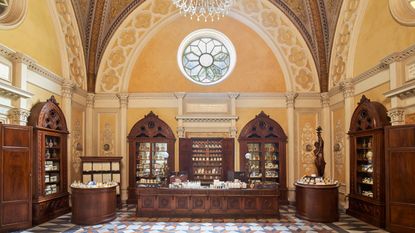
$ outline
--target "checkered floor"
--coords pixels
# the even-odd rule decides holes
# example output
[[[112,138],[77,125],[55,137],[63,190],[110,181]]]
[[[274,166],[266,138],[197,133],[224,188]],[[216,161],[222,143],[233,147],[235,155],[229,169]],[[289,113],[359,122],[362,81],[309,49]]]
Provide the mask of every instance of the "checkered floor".
[[[295,208],[291,206],[281,206],[280,210],[281,214],[281,219],[198,219],[184,218],[180,219],[174,218],[139,218],[135,216],[135,209],[134,205],[125,205],[117,214],[117,218],[113,221],[105,224],[92,226],[82,226],[71,224],[71,215],[67,214],[51,221],[22,232],[59,232],[90,233],[108,233],[112,232],[127,233],[141,232],[146,233],[160,233],[164,232],[187,233],[185,232],[197,233],[201,232],[208,233],[218,232],[223,233],[239,233],[294,232],[305,232],[309,233],[314,232],[386,232],[382,230],[351,217],[342,212],[340,217],[340,221],[328,224],[308,222],[295,217]]]

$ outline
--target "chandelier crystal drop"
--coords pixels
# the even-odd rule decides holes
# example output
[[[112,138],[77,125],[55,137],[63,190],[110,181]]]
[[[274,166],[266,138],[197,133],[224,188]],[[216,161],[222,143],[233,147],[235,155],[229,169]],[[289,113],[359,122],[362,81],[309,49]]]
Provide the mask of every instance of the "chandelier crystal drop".
[[[190,18],[196,17],[199,22],[203,18],[206,23],[209,18],[213,22],[215,19],[219,20],[221,16],[224,17],[229,11],[234,1],[235,0],[172,0],[173,4],[179,9],[181,14],[185,16],[190,15]]]

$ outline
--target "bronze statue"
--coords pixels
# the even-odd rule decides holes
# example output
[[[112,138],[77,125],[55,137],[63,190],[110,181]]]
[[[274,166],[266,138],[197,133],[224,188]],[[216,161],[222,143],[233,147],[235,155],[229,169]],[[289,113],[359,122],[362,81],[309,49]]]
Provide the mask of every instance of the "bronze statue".
[[[315,158],[315,164],[317,169],[318,175],[318,176],[323,177],[326,163],[324,159],[324,142],[321,136],[322,127],[321,129],[320,125],[316,130],[317,130],[317,135],[318,139],[314,144],[315,148],[314,152]]]

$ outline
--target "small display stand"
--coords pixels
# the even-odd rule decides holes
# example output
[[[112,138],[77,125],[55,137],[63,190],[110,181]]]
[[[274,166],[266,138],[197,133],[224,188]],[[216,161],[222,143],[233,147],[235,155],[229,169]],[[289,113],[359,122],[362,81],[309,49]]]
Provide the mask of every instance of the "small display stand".
[[[339,220],[338,199],[338,184],[304,184],[297,182],[295,183],[296,189],[296,217],[310,221],[319,222],[334,222]]]
[[[81,187],[75,187],[71,186],[72,192],[72,223],[82,225],[94,225],[103,223],[111,221],[116,218],[116,185],[107,187],[97,187],[93,188]]]

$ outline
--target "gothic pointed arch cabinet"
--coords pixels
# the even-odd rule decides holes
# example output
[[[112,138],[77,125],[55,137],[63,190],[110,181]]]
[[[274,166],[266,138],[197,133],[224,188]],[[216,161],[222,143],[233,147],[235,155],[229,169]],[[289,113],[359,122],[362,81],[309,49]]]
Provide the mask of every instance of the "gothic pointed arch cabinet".
[[[390,123],[386,108],[380,103],[369,100],[363,95],[352,116],[349,133],[350,141],[350,183],[349,206],[346,213],[379,227],[385,227],[385,158],[384,135],[384,127],[391,124]]]
[[[68,132],[65,117],[53,95],[52,97],[45,102],[40,102],[33,106],[27,124],[33,126],[34,153],[33,166],[33,178],[32,182],[33,192],[33,223],[36,225],[57,217],[70,211],[69,204],[69,194],[67,190],[67,138]]]
[[[174,148],[175,138],[172,130],[165,122],[152,112],[151,112],[133,126],[128,136],[129,146],[129,176],[128,199],[128,203],[135,204],[136,202],[136,187],[158,187],[167,183],[169,171],[174,169]]]
[[[287,195],[286,174],[286,147],[287,137],[280,125],[263,112],[262,112],[245,125],[241,132],[239,137],[240,153],[240,170],[245,171],[249,183],[277,183],[280,191],[280,202],[284,204],[288,203]]]

